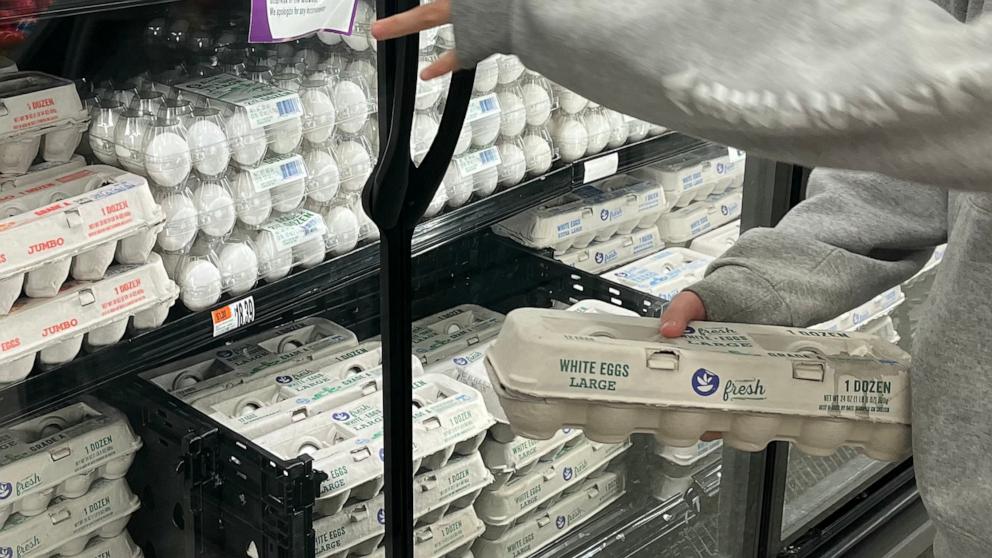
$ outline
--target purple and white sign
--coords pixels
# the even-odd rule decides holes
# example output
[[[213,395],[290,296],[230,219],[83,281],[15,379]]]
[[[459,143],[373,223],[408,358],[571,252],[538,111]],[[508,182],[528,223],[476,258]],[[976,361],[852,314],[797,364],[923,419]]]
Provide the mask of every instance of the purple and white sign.
[[[350,35],[353,30],[359,0],[252,0],[249,31],[249,41],[253,43],[271,43],[282,42],[306,36],[317,31],[328,31]]]

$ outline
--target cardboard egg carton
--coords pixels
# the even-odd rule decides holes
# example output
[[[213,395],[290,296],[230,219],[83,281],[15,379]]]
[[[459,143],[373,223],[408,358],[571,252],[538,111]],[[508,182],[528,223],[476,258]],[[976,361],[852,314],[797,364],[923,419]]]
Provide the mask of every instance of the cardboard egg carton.
[[[644,229],[640,229],[628,234],[617,235],[603,242],[594,242],[585,248],[577,249],[572,249],[562,254],[556,254],[554,258],[565,264],[590,273],[598,274],[647,256],[665,248],[664,243],[661,239],[657,227],[651,227]]]
[[[745,163],[745,152],[732,148],[706,147],[670,161],[632,171],[631,176],[656,182],[663,188],[670,208],[683,208],[695,201],[704,200],[711,195],[718,194],[743,185],[743,175]]]
[[[639,315],[634,312],[617,306],[607,302],[591,299],[578,301],[566,309],[573,312],[592,314],[606,314],[622,316],[628,316],[635,317]]]
[[[496,224],[493,229],[496,233],[513,239],[526,246],[539,249],[552,248],[557,253],[563,253],[569,250],[586,248],[594,241],[606,241],[616,234],[628,234],[639,228],[653,226],[665,209],[665,193],[656,182],[644,180],[638,181],[625,177],[624,179],[583,186],[547,205],[542,205]]]
[[[115,538],[123,532],[131,516],[140,506],[139,500],[130,490],[125,479],[100,480],[94,483],[86,493],[76,498],[57,497],[43,513],[30,517],[18,514],[11,517],[0,531],[0,554],[17,558],[48,558],[55,555],[67,556],[81,554],[94,537]]]
[[[471,558],[470,548],[483,532],[485,527],[471,506],[452,511],[434,523],[416,529],[414,533],[414,558]]]
[[[654,452],[660,459],[651,463],[657,468],[650,474],[652,494],[655,499],[665,502],[674,499],[685,499],[689,490],[696,481],[697,476],[704,475],[710,470],[719,467],[720,458],[719,454],[722,447],[721,439],[708,442],[701,441],[693,447],[677,448],[656,444]]]
[[[684,248],[668,248],[642,259],[601,275],[605,279],[657,297],[669,300],[686,287],[702,279],[708,265],[712,262],[713,258]]]
[[[731,190],[721,195],[707,198],[661,216],[657,224],[663,240],[669,244],[680,244],[689,243],[694,239],[729,222],[741,218],[742,194],[739,190]]]
[[[696,238],[692,240],[689,246],[692,250],[715,258],[719,257],[738,241],[741,233],[740,226],[740,220],[736,220],[729,223]]]
[[[702,165],[704,183],[714,183],[712,190],[707,194],[701,194],[707,190],[701,189],[695,200],[701,200],[710,195],[719,195],[729,190],[743,187],[746,162],[746,152],[732,147],[727,149],[725,153],[705,160]]]
[[[111,538],[95,538],[84,550],[81,554],[77,555],[80,558],[141,558],[144,556],[142,550],[134,542],[126,530],[119,535]]]
[[[873,298],[869,301],[831,320],[812,326],[810,328],[827,331],[854,331],[876,319],[889,314],[905,301],[905,295],[900,286],[896,286]]]
[[[891,316],[885,315],[868,322],[858,329],[862,333],[875,336],[888,341],[894,344],[898,344],[901,338],[896,329]]]
[[[0,217],[10,217],[54,204],[64,199],[74,197],[109,183],[118,177],[125,175],[126,171],[104,165],[96,165],[84,166],[82,159],[72,161],[14,178],[4,179],[3,187],[0,191]]]
[[[571,489],[580,485],[583,480],[601,473],[613,460],[623,454],[630,446],[629,441],[618,444],[603,444],[584,439],[573,445],[564,447],[545,465],[498,488],[484,491],[476,502],[476,510],[479,516],[487,525],[485,538],[496,539],[508,531],[519,518],[536,509],[547,505]]]
[[[588,479],[575,491],[544,509],[534,511],[521,518],[516,524],[494,539],[485,534],[474,543],[472,550],[475,558],[525,558],[535,554],[555,541],[560,539],[591,518],[624,495],[626,490],[626,474],[621,470],[605,472],[597,477]]]
[[[145,264],[112,266],[103,280],[92,282],[68,282],[56,297],[45,299],[21,299],[7,316],[0,318],[0,382],[20,381],[31,372],[37,354],[42,366],[55,366],[72,360],[79,352],[85,339],[88,347],[100,347],[118,342],[125,335],[129,322],[135,330],[152,329],[162,324],[178,295],[178,287],[168,278],[159,255],[152,253]]]
[[[577,429],[564,428],[549,440],[536,440],[520,437],[514,437],[508,442],[501,442],[489,436],[485,439],[480,449],[484,462],[494,476],[493,489],[498,489],[520,477],[527,475],[547,464],[566,447],[580,443],[585,439]]]
[[[579,427],[592,440],[617,443],[634,432],[652,432],[660,442],[676,447],[694,446],[705,431],[723,432],[724,443],[744,451],[759,451],[771,440],[791,441],[800,450],[813,455],[828,455],[841,445],[860,447],[869,457],[888,461],[901,459],[911,451],[909,356],[894,345],[869,335],[780,327],[692,322],[681,339],[660,339],[656,319],[577,314],[553,310],[521,309],[509,314],[500,335],[487,354],[486,365],[497,395],[515,431],[524,436],[548,440],[564,425]]]
[[[54,297],[70,274],[77,280],[100,280],[117,255],[126,254],[125,263],[145,262],[153,247],[155,236],[164,225],[165,215],[153,198],[146,180],[135,175],[122,175],[112,184],[0,221],[0,316],[5,315],[23,290],[30,297]]]
[[[0,192],[5,192],[21,188],[26,185],[39,183],[51,178],[55,178],[72,172],[81,169],[86,166],[86,162],[82,155],[73,155],[67,162],[43,162],[32,165],[24,175],[0,175]],[[0,202],[0,214],[9,215],[2,207],[4,202]],[[0,200],[6,200],[4,196],[0,196]],[[43,201],[37,205],[42,205],[47,202]]]
[[[414,321],[412,325],[413,354],[427,365],[443,360],[483,341],[494,338],[500,329],[504,318],[502,314],[476,305],[464,304],[436,314]]]
[[[115,409],[89,397],[84,397],[79,401],[55,411],[23,421],[0,431],[0,479],[0,527],[14,512],[29,517],[43,513],[54,497],[76,498],[86,493],[96,479],[117,479],[125,475],[142,443],[131,429],[125,416]]]
[[[707,457],[719,451],[722,447],[722,440],[714,440],[709,442],[701,441],[694,445],[686,447],[675,447],[662,444],[656,444],[655,450],[655,454],[668,462],[680,467],[692,467]]]

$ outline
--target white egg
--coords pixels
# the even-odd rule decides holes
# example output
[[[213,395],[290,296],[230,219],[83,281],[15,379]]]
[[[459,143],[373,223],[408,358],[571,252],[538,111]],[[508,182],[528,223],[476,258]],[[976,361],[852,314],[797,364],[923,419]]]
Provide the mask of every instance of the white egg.
[[[87,333],[85,341],[88,347],[96,348],[114,344],[121,340],[125,335],[128,323],[128,318],[117,320],[106,325],[91,330]]]
[[[371,157],[366,149],[362,144],[352,141],[344,141],[336,145],[334,149],[342,179],[341,188],[348,193],[359,192],[363,190],[372,169]]]
[[[235,207],[238,218],[247,225],[254,226],[260,225],[270,216],[272,209],[272,200],[269,190],[256,191],[250,175],[246,172],[238,172],[233,183],[233,194],[235,201]]]
[[[194,240],[198,227],[198,213],[195,205],[189,197],[180,194],[168,195],[159,202],[166,216],[165,226],[158,234],[158,245],[163,251],[170,252],[180,251],[185,248]]]
[[[501,124],[501,118],[497,115],[484,117],[471,122],[472,144],[477,147],[484,147],[493,143],[499,135]]]
[[[282,278],[289,274],[293,266],[293,257],[292,250],[281,246],[271,231],[261,229],[254,240],[260,275],[267,281],[271,282]]]
[[[336,112],[334,104],[328,94],[320,88],[304,88],[301,98],[306,122],[306,137],[308,141],[319,144],[324,142],[333,134],[336,118]]]
[[[47,133],[44,137],[44,143],[42,151],[43,160],[50,162],[67,162],[75,151],[79,144],[82,137],[82,130],[74,126],[72,126],[67,129],[54,131]]]
[[[338,127],[345,133],[354,134],[359,132],[367,120],[369,112],[369,100],[361,86],[351,81],[342,80],[335,86],[333,103],[337,109]]]
[[[72,259],[67,257],[45,264],[27,273],[24,283],[24,294],[32,298],[46,298],[55,296],[68,277]]]
[[[533,174],[542,174],[548,171],[553,161],[553,153],[552,148],[549,142],[539,135],[533,134],[523,135],[524,152],[526,159],[527,171]]]
[[[193,200],[199,215],[199,227],[202,232],[209,236],[217,238],[226,236],[233,230],[237,217],[234,201],[228,189],[216,182],[202,182],[193,193]]]
[[[339,44],[342,40],[342,36],[339,32],[323,31],[317,31],[317,38],[323,43],[327,45],[333,46]]]
[[[628,136],[628,126],[625,118],[618,112],[611,110],[606,110],[606,116],[610,126],[610,135],[608,145],[611,148],[616,148],[621,146],[626,143]]]
[[[226,120],[227,134],[232,149],[234,160],[240,164],[250,166],[257,164],[264,157],[267,147],[267,140],[264,128],[253,128],[246,114],[238,110]]]
[[[39,359],[42,364],[49,365],[55,365],[65,363],[71,361],[80,351],[84,335],[78,335],[67,339],[54,345],[49,346],[39,351]]]
[[[352,210],[358,218],[360,225],[359,239],[379,240],[380,236],[380,232],[377,226],[371,218],[366,214],[361,200],[359,197],[351,206]]]
[[[92,281],[102,279],[109,265],[113,262],[117,242],[109,242],[95,248],[92,248],[83,253],[79,254],[74,258],[71,269],[72,277],[77,280]]]
[[[192,163],[189,145],[180,134],[169,131],[165,131],[152,137],[144,149],[143,154],[146,168],[148,175],[157,185],[170,188],[178,185],[186,179],[192,169]]]
[[[355,14],[353,19],[354,23],[352,35],[343,35],[342,38],[347,45],[354,50],[359,51],[367,50],[370,46],[370,42],[369,28],[375,17],[375,8],[369,3],[364,0],[361,0],[356,6]]]
[[[647,135],[651,125],[642,120],[636,119],[631,119],[628,121],[629,141],[635,142],[643,140]]]
[[[148,119],[141,117],[128,117],[121,118],[115,130],[115,147],[118,160],[125,170],[137,174],[145,174],[142,148],[145,133],[148,126]],[[5,172],[1,169],[6,165],[2,161],[4,157],[0,152],[0,172]]]
[[[525,71],[525,67],[518,57],[513,55],[500,55],[497,60],[499,69],[498,80],[498,84],[506,84],[511,83],[518,79]]]
[[[443,186],[438,189],[426,211],[424,217],[429,219],[439,214],[448,201],[446,192]]]
[[[512,143],[501,143],[498,148],[500,155],[501,163],[497,168],[499,185],[505,187],[516,185],[524,178],[527,170],[527,164],[524,152],[521,148]]]
[[[584,126],[579,120],[572,118],[568,118],[558,123],[555,129],[554,140],[558,149],[561,159],[566,162],[573,162],[583,157],[587,150],[589,141],[588,132]]]
[[[481,61],[477,66],[475,78],[474,87],[477,92],[486,93],[492,91],[498,83],[499,69],[496,55]]]
[[[326,250],[336,255],[347,253],[356,247],[359,239],[360,225],[358,216],[349,208],[342,206],[331,206],[323,215],[327,229],[324,239]]]
[[[124,264],[138,264],[145,263],[157,240],[157,234],[152,230],[137,233],[123,239],[118,242],[115,256],[118,262]]]
[[[549,92],[538,84],[534,83],[525,83],[522,88],[523,102],[525,106],[527,124],[533,126],[542,126],[550,119],[552,107],[552,101]]]
[[[199,172],[207,176],[214,176],[226,171],[231,155],[226,135],[223,129],[215,123],[208,120],[197,120],[188,128],[187,139],[190,150],[194,168]]]
[[[364,58],[360,58],[351,62],[347,67],[346,73],[352,73],[360,76],[367,87],[374,91],[377,89],[377,69],[373,61]]]
[[[280,155],[294,152],[301,142],[303,137],[303,126],[301,118],[292,118],[269,126],[267,130],[267,136],[271,140],[270,145],[273,152]]]
[[[524,101],[521,96],[512,91],[502,91],[497,94],[501,110],[500,119],[500,133],[506,137],[516,137],[522,132],[527,123],[526,112]]]
[[[472,138],[473,138],[471,125],[464,125],[461,129],[459,135],[453,154],[455,156],[461,155],[468,150],[472,143]]]
[[[41,139],[41,135],[29,139],[8,141],[0,144],[0,173],[5,174],[22,174],[27,171],[37,154]]]
[[[492,194],[496,189],[499,183],[499,176],[497,168],[489,168],[476,173],[472,176],[475,192],[481,197],[486,197]]]
[[[559,105],[563,111],[569,114],[577,114],[587,107],[588,100],[572,91],[561,87],[556,87],[556,93],[558,97]]]
[[[434,106],[440,98],[443,92],[443,82],[439,79],[434,79],[426,81],[422,80],[419,76],[422,71],[432,64],[432,60],[421,60],[418,64],[418,73],[415,103],[415,108],[419,110],[426,110]]]
[[[114,133],[119,116],[118,112],[110,110],[100,110],[95,114],[90,123],[88,140],[93,153],[101,163],[109,165],[117,165],[117,156],[114,147]]]
[[[439,127],[439,123],[433,114],[422,112],[416,112],[414,117],[411,135],[411,156],[415,163],[419,164],[430,148],[438,132]]]
[[[272,204],[273,210],[285,213],[293,210],[299,207],[306,196],[306,179],[299,179],[274,187],[271,192]]]
[[[295,264],[307,268],[311,268],[323,262],[325,255],[325,243],[323,237],[315,237],[298,244],[292,248],[293,260]]]
[[[651,136],[657,136],[665,134],[669,131],[666,127],[658,125],[651,124],[648,133]]]
[[[448,199],[447,203],[450,207],[455,208],[460,207],[469,201],[474,191],[474,181],[472,176],[464,177],[455,165],[450,165],[442,181],[442,185]]]
[[[587,131],[588,137],[588,143],[586,155],[593,155],[602,151],[608,143],[610,138],[611,130],[608,119],[600,112],[594,111],[585,113],[581,119]]]
[[[310,176],[307,188],[307,194],[310,199],[319,203],[326,203],[333,199],[340,187],[340,175],[337,163],[332,155],[323,150],[315,149],[308,152],[305,156],[305,163]]]
[[[258,273],[258,260],[256,254],[247,243],[230,243],[223,246],[218,256],[220,270],[223,286],[230,294],[237,296],[248,292],[257,283]]]
[[[194,259],[188,261],[179,272],[180,297],[186,307],[193,311],[201,311],[207,309],[220,299],[222,292],[222,280],[221,273],[213,263],[204,259]]]
[[[10,310],[14,303],[20,296],[25,276],[23,273],[19,273],[0,280],[0,316],[6,315]]]

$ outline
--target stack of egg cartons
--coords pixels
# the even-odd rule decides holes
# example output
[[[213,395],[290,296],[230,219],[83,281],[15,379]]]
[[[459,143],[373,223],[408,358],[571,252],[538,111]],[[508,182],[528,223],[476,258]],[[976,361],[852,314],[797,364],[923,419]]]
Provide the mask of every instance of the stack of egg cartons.
[[[898,343],[900,337],[896,331],[891,316],[892,312],[905,301],[906,297],[901,286],[896,286],[874,297],[869,301],[829,321],[812,326],[811,329],[818,329],[826,331],[856,331],[876,335],[893,343]]]
[[[72,82],[33,72],[19,72],[0,78],[9,111],[0,118],[0,126],[10,130],[4,145],[3,190],[0,194],[0,297],[0,383],[21,380],[30,373],[38,359],[43,367],[53,367],[72,360],[84,345],[91,349],[115,343],[123,337],[132,318],[135,329],[155,328],[163,322],[177,294],[158,257],[150,254],[153,242],[164,221],[163,209],[155,202],[145,179],[108,166],[85,166],[80,158],[71,156],[85,126],[86,113]],[[30,167],[41,141],[46,162]]]
[[[624,472],[618,464],[610,465],[629,448],[629,444],[600,444],[587,439],[577,430],[565,428],[549,440],[532,440],[519,437],[512,432],[483,365],[486,350],[498,333],[503,316],[478,306],[462,305],[419,321],[414,326],[414,352],[423,360],[428,374],[442,374],[474,388],[480,393],[494,421],[480,447],[482,459],[496,481],[481,493],[475,503],[475,513],[484,524],[484,531],[471,547],[475,558],[496,558],[506,556],[528,556],[561,537],[624,493]],[[591,302],[577,305],[573,310],[620,312],[624,310]]]
[[[130,517],[141,505],[124,478],[142,444],[120,412],[90,397],[84,397],[65,407],[0,430],[0,556],[15,558],[32,556],[77,555],[86,557],[139,558],[142,554],[125,529]]]

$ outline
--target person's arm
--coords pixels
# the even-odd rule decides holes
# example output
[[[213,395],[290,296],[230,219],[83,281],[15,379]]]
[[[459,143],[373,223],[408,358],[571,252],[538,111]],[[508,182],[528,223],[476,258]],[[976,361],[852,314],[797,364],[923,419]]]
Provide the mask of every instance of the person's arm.
[[[773,159],[820,166],[872,171],[949,188],[992,190],[992,50],[992,17],[965,26],[929,0],[626,0],[618,3],[599,0],[450,0],[459,64],[468,67],[496,52],[517,54],[528,67],[598,102],[637,117]],[[423,11],[443,23],[440,6]]]

